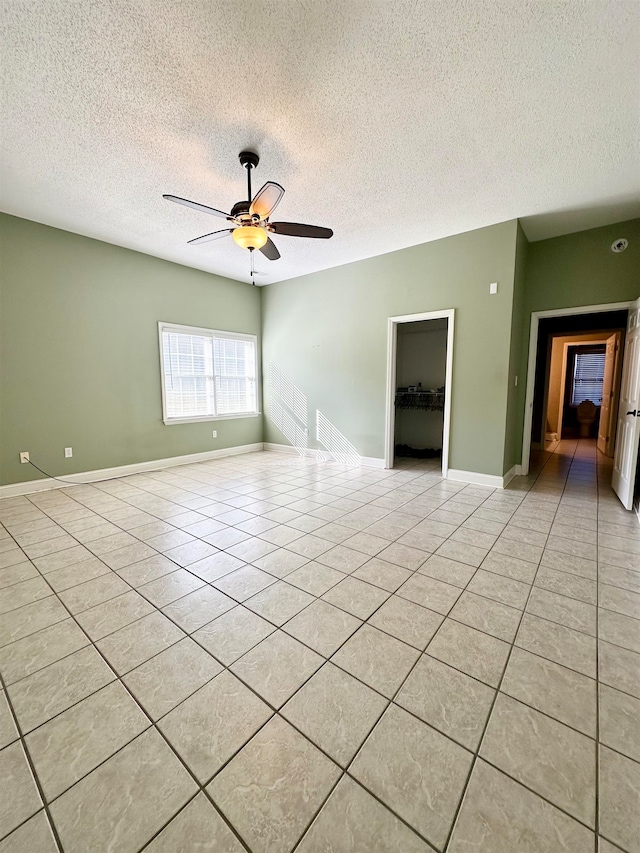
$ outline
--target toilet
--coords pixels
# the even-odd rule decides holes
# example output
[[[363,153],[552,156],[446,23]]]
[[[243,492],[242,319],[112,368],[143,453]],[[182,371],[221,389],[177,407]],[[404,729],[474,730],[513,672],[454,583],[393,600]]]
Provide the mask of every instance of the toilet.
[[[590,400],[584,400],[577,408],[577,419],[579,426],[579,436],[585,438],[589,436],[591,426],[595,420],[598,410],[594,403]]]

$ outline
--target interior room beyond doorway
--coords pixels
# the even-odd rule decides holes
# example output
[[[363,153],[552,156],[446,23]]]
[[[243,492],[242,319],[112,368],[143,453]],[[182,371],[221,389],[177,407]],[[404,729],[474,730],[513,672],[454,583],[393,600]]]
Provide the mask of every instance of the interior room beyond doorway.
[[[398,324],[397,330],[395,409],[394,468],[422,463],[422,467],[440,469],[443,446],[448,318],[438,318]]]
[[[534,395],[531,440],[531,450],[552,450],[557,440],[590,437],[597,439],[598,449],[607,456],[613,456],[615,441],[615,420],[620,383],[627,311],[605,312],[541,319],[538,332],[536,382]]]

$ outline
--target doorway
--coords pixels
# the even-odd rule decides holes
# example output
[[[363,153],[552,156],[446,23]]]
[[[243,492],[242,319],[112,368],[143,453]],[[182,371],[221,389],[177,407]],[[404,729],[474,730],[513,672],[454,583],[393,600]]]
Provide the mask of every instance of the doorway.
[[[527,474],[529,470],[531,450],[553,450],[553,441],[562,438],[557,430],[549,429],[557,421],[559,430],[564,429],[560,419],[549,421],[550,407],[550,388],[554,339],[562,339],[560,348],[556,342],[556,352],[564,374],[564,382],[561,393],[566,395],[567,383],[568,345],[582,341],[592,345],[597,341],[604,341],[610,352],[609,369],[614,371],[605,378],[612,383],[608,390],[610,399],[619,390],[624,348],[624,336],[631,303],[615,303],[568,309],[534,312],[531,317],[531,325],[522,454],[522,473]],[[599,449],[607,455],[613,454],[615,446],[616,428],[615,424],[616,408],[610,403],[608,412],[601,406],[598,424],[598,436]],[[611,349],[618,343],[617,359],[611,359]],[[606,434],[601,430],[615,421]],[[606,411],[603,421],[602,407]],[[551,393],[551,410],[554,397]]]
[[[431,463],[428,468],[441,470],[441,476],[446,477],[448,470],[453,351],[454,309],[443,311],[393,317],[388,320],[388,342],[385,467],[390,468]]]
[[[597,438],[598,449],[606,456],[613,457],[616,424],[615,420],[618,404],[621,375],[624,330],[622,326],[618,329],[576,333],[571,335],[551,334],[550,347],[550,357],[547,380],[547,394],[542,416],[544,425],[544,450],[551,443],[558,440],[578,438]]]

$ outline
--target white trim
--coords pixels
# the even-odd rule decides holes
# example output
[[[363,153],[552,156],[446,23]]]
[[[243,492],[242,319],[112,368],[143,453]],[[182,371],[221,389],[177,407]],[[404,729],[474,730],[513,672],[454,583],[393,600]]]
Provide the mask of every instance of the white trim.
[[[513,466],[504,476],[494,475],[490,475],[478,472],[474,472],[456,469],[449,469],[446,479],[454,481],[500,489],[504,489],[513,478],[520,473],[518,470],[519,466]]]
[[[621,310],[628,310],[633,303],[629,302],[610,303],[532,312],[531,317],[526,391],[525,398],[525,404],[521,466],[522,474],[527,476],[529,469],[531,445],[532,414],[535,385],[535,378],[539,321],[546,318],[582,314],[598,313]]]
[[[172,425],[189,423],[204,422],[213,422],[221,420],[231,420],[249,418],[260,417],[263,412],[252,412],[254,413],[238,414],[218,415],[214,416],[210,415],[201,417],[185,418],[179,418],[163,420],[164,425],[168,426]]]
[[[264,450],[264,445],[262,441],[252,444],[214,450],[157,460],[132,464],[68,475],[64,475],[64,482],[53,478],[48,478],[0,486],[0,498],[22,495],[80,484],[89,484],[97,481],[117,478],[138,473],[189,464]]]
[[[503,481],[502,488],[506,488],[507,485],[519,474],[519,470],[521,466],[515,465],[505,474],[504,474],[502,479]]]
[[[361,457],[361,462],[360,464],[364,467],[381,469],[385,469],[385,459],[381,458],[373,457]]]
[[[442,467],[442,477],[447,478],[449,461],[449,441],[450,437],[453,355],[455,309],[444,309],[444,310],[392,317],[388,318],[387,351],[386,417],[385,428],[385,452],[384,467],[388,469],[393,468],[395,445],[394,437],[395,429],[395,400],[397,337],[397,326],[401,323],[416,322],[437,319],[447,319],[447,341],[445,383],[444,419],[443,428]]]
[[[318,449],[302,447],[297,447],[293,445],[287,445],[278,443],[264,442],[264,451],[283,453],[287,455],[298,456],[302,458],[306,458],[319,459],[319,453],[323,452]]]
[[[297,448],[292,445],[288,445],[276,443],[264,442],[264,451],[278,452],[290,455],[296,455],[305,458],[310,458],[320,461],[336,462],[354,466],[354,457],[350,455],[342,457],[340,454],[333,454],[320,448],[316,449],[312,448]],[[358,456],[359,460],[359,465],[363,467],[385,469],[385,460],[381,458]]]
[[[292,445],[287,445],[276,443],[268,442],[264,442],[264,450],[271,452],[277,452],[284,453],[290,455],[300,455],[300,451]]]

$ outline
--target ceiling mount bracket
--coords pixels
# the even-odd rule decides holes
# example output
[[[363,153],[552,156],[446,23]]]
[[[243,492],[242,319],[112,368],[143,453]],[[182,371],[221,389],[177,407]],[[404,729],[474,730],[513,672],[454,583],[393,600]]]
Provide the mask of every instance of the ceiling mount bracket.
[[[248,150],[245,150],[239,153],[239,160],[242,166],[247,169],[256,168],[259,163],[259,155],[252,151]]]

